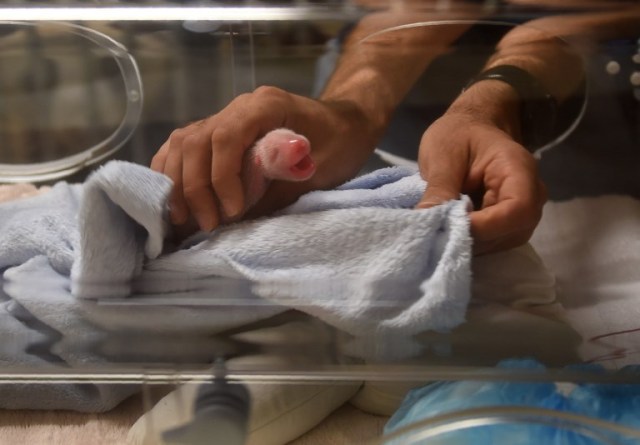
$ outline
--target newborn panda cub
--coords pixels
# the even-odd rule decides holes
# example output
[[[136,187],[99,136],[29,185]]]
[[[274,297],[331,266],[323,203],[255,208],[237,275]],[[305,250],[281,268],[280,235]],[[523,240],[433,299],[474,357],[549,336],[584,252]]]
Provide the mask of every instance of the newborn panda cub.
[[[271,180],[302,181],[309,179],[316,171],[315,165],[310,155],[311,149],[307,138],[283,127],[267,133],[262,139],[258,140],[252,148],[248,150],[243,161],[242,178],[245,195],[245,211],[254,205],[264,194]]]

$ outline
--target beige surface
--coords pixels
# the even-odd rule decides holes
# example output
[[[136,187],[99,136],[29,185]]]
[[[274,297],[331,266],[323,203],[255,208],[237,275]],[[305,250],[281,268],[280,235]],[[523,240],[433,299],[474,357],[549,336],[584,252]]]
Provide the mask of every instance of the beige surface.
[[[329,416],[320,425],[296,440],[292,441],[287,445],[364,445],[369,443],[376,438],[381,436],[383,428],[388,418],[384,417],[367,414],[348,404],[347,403]]]
[[[545,262],[555,273],[563,302],[568,314],[568,320],[584,340],[579,351],[581,359],[587,362],[598,363],[608,368],[615,369],[640,363],[640,306],[638,298],[640,291],[640,200],[626,196],[607,195],[598,197],[574,199],[566,202],[549,202],[545,207],[544,216],[532,239],[532,243]]]
[[[245,445],[282,445],[311,430],[352,397],[360,389],[360,382],[344,382],[320,384],[293,384],[272,382],[267,384],[263,383],[251,383],[244,385],[250,394],[251,406]],[[127,445],[170,445],[163,438],[162,433],[190,423],[194,420],[194,402],[201,389],[200,384],[183,384],[163,398],[149,410],[133,425],[127,437]]]
[[[0,445],[112,445],[124,444],[129,428],[142,413],[141,397],[132,397],[110,412],[101,414],[90,414],[62,411],[14,411],[0,410]]]
[[[21,411],[0,411],[0,445],[118,445],[125,444],[128,430],[142,412],[142,404],[139,397],[133,397],[109,413],[99,414],[87,414],[67,412]],[[333,413],[319,426],[287,445],[337,445],[366,444],[380,435],[388,418],[366,414],[350,405],[346,404]]]

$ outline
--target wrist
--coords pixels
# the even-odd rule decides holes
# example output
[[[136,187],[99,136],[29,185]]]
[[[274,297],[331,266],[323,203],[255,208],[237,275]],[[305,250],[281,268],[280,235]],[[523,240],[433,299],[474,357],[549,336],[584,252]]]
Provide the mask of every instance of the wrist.
[[[502,83],[507,89],[516,94],[514,103],[518,104],[519,112],[511,114],[518,117],[519,125],[519,137],[515,137],[530,151],[533,152],[549,143],[553,139],[556,123],[558,107],[557,101],[539,81],[532,74],[516,65],[503,64],[494,66],[484,71],[469,82],[467,89],[479,84],[485,84],[490,81]],[[490,107],[496,104],[500,107],[509,107],[510,103],[503,100],[507,96],[503,94],[496,97],[494,101],[488,100],[486,104]]]
[[[310,140],[312,147],[312,157],[317,168],[313,177],[306,183],[310,190],[332,188],[355,176],[362,167],[373,151],[380,136],[378,127],[372,123],[359,106],[350,100],[308,100],[306,107],[297,109],[302,113],[296,116],[294,128]]]
[[[448,109],[447,113],[462,115],[475,122],[480,122],[496,127],[509,135],[515,140],[521,141],[520,100],[518,94],[509,84],[496,80],[485,80],[473,84],[463,91]]]

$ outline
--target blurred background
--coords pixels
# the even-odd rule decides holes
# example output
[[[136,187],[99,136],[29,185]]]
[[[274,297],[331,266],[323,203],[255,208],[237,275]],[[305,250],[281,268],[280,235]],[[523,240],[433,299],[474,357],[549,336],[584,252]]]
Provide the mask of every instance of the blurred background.
[[[170,5],[253,6],[277,6],[311,10],[306,20],[258,21],[154,21],[84,22],[79,24],[122,44],[137,64],[143,93],[125,82],[127,57],[114,57],[114,50],[60,23],[0,23],[0,165],[31,165],[77,155],[104,142],[123,124],[119,137],[105,145],[125,142],[116,153],[108,155],[146,165],[174,129],[217,112],[238,95],[261,85],[273,85],[307,97],[317,95],[339,56],[341,40],[364,13],[375,5],[336,0],[294,0],[286,1],[171,2]],[[540,167],[552,199],[560,200],[578,196],[623,192],[640,198],[640,41],[623,39],[603,43],[584,58],[590,84],[587,106],[578,126],[569,137],[541,156]],[[410,158],[415,156],[420,137],[429,122],[440,116],[470,78],[479,71],[501,36],[514,24],[554,11],[544,7],[506,6],[487,18],[507,23],[478,23],[460,38],[451,50],[431,65],[400,106],[380,148]],[[157,2],[79,2],[91,6],[161,5]],[[79,182],[90,171],[79,158],[79,171],[67,179]],[[31,1],[13,0],[11,6],[38,6]],[[141,106],[140,118],[133,127],[132,109]],[[372,159],[370,169],[382,163]],[[434,2],[442,9],[447,2]],[[51,6],[69,2],[47,2]],[[487,1],[488,7],[495,7],[495,2]]]

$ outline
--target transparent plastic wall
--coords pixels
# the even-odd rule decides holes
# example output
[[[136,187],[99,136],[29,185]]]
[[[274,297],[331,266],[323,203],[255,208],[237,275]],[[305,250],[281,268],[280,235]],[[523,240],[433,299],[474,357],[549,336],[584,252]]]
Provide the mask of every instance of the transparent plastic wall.
[[[2,10],[9,21],[0,22],[0,86],[4,95],[0,103],[0,179],[5,182],[50,181],[80,171],[84,173],[113,156],[146,164],[172,130],[222,110],[232,99],[261,85],[272,85],[296,94],[315,97],[321,92],[341,57],[351,54],[392,58],[400,52],[414,56],[417,62],[425,52],[435,55],[429,67],[408,90],[380,144],[378,164],[412,161],[426,124],[438,118],[496,50],[496,41],[526,21],[519,29],[536,28],[528,22],[548,16],[563,20],[573,12],[590,12],[594,5],[573,5],[572,11],[485,4],[472,6],[437,2],[407,14],[398,2],[386,13],[374,9],[389,6],[342,3],[228,7],[162,7],[140,4],[34,8],[16,6]],[[285,370],[290,375],[351,379],[348,373],[384,373],[389,378],[414,378],[426,371],[436,377],[466,378],[470,369],[490,366],[512,355],[532,356],[557,369],[575,360],[581,336],[550,321],[532,337],[523,334],[526,323],[488,322],[474,318],[451,332],[426,331],[409,337],[352,338],[306,315],[305,321],[323,334],[303,336],[309,347],[281,344],[267,350],[277,356],[302,355],[307,359]],[[550,194],[577,196],[583,177],[596,184],[603,175],[586,175],[573,167],[571,155],[556,172],[545,160],[572,154],[575,140],[561,146],[580,124],[595,132],[586,136],[589,141],[603,135],[627,151],[637,136],[638,75],[638,41],[624,37],[635,20],[632,14],[618,29],[607,28],[601,41],[596,34],[587,33],[544,39],[562,49],[563,59],[586,74],[582,80],[568,69],[564,78],[571,80],[570,106],[542,149],[541,169],[549,173]],[[74,340],[73,347],[121,357],[114,371],[130,368],[132,375],[122,377],[127,382],[147,365],[159,364],[164,373],[173,362],[188,363],[190,350],[198,373],[204,360],[252,352],[251,345],[262,351],[261,343],[235,341],[242,330],[224,334],[218,341],[198,343],[203,349],[187,348],[191,340],[131,331],[145,347],[132,350],[120,331],[98,343]],[[478,259],[475,272],[490,278],[474,281],[474,295],[490,295],[526,289],[520,275],[501,277],[500,260]],[[123,325],[131,329],[146,310],[169,311],[185,303],[160,295],[140,301],[112,300],[95,310],[123,311]],[[245,309],[232,295],[213,293],[188,299],[192,307],[236,304]],[[277,378],[285,368],[264,366],[259,362],[237,367],[237,375]],[[633,163],[609,150],[607,162],[618,162],[609,174],[624,179],[618,163],[635,172]],[[555,292],[554,277],[547,275],[532,288],[543,299]],[[353,34],[354,25],[372,19],[381,20],[374,34]],[[525,252],[513,261],[526,271],[528,267],[542,267],[535,256]],[[398,303],[393,293],[378,302],[380,311],[392,311]],[[577,161],[604,165],[587,150],[578,154]],[[627,108],[601,111],[620,95]],[[433,40],[412,45],[412,36],[427,31]],[[374,358],[373,369],[351,360],[355,356]],[[604,345],[603,356],[621,354],[618,346]],[[165,340],[175,344],[175,349],[162,350],[157,347]],[[495,376],[515,376],[509,372],[493,370]],[[636,344],[633,338],[625,350],[632,354]],[[604,122],[611,134],[596,130]],[[38,368],[26,379],[37,379]],[[85,370],[97,378],[93,371],[89,362]],[[60,370],[54,370],[47,378],[54,379]],[[616,119],[613,130],[606,119]],[[536,303],[522,303],[530,309]],[[482,335],[473,330],[480,325]]]
[[[162,6],[131,2],[89,5],[52,3],[41,9],[17,2],[3,10],[1,53],[3,102],[0,125],[3,151],[0,161],[0,175],[5,182],[40,181],[58,179],[77,171],[89,172],[86,168],[113,156],[147,164],[172,130],[208,116],[220,110],[239,94],[252,91],[259,85],[273,85],[301,95],[313,95],[317,59],[326,51],[325,46],[332,36],[362,13],[349,4],[268,6],[239,5],[235,7],[212,4],[190,7],[178,3]]]
[[[106,158],[122,147],[136,129],[142,109],[143,97],[141,81],[136,62],[123,45],[97,30],[68,23],[19,22],[0,22],[2,32],[0,53],[2,70],[2,108],[0,112],[2,127],[0,133],[2,148],[0,174],[3,181],[14,182],[43,181],[62,178]]]
[[[240,444],[247,438],[247,416],[273,409],[266,401],[269,386],[283,399],[305,384],[310,395],[335,387],[338,394],[354,394],[363,382],[408,388],[434,382],[579,382],[635,385],[639,382],[636,368],[619,373],[616,368],[638,364],[637,308],[609,312],[611,300],[633,300],[640,277],[624,245],[634,239],[577,237],[554,227],[545,229],[552,242],[541,254],[577,245],[579,254],[544,264],[531,248],[474,259],[471,303],[464,323],[451,330],[420,329],[408,335],[372,335],[345,332],[313,315],[325,304],[347,313],[359,311],[353,300],[332,301],[333,290],[353,283],[298,283],[319,288],[314,302],[256,299],[247,280],[203,280],[191,294],[176,297],[163,289],[192,289],[191,277],[160,277],[154,284],[163,291],[138,298],[115,298],[81,303],[65,316],[80,326],[79,335],[63,335],[30,317],[24,307],[12,305],[9,313],[34,331],[26,336],[2,336],[0,382],[4,400],[20,403],[37,399],[44,389],[63,400],[78,389],[93,404],[98,397],[102,410],[129,394],[142,393],[145,414],[131,431],[151,443],[205,443],[210,436],[225,437],[225,445]],[[427,68],[406,86],[406,94],[366,168],[414,162],[425,126],[439,118],[495,52],[497,41],[515,29],[538,29],[527,22],[550,16],[561,22],[574,13],[618,14],[617,5],[594,2],[572,4],[437,1],[416,9],[404,3],[299,2],[291,4],[187,5],[181,3],[101,2],[89,5],[57,3],[37,8],[18,2],[0,9],[0,159],[0,182],[50,182],[60,179],[78,180],[111,158],[126,159],[145,165],[173,130],[218,112],[237,96],[268,84],[301,96],[319,97],[343,57],[369,55],[392,61],[400,53],[414,55],[418,67],[426,52],[434,55]],[[554,126],[535,154],[553,202],[614,192],[640,197],[637,175],[639,160],[640,51],[637,18],[632,13],[619,24],[543,40],[560,51],[568,69],[560,76],[571,88]],[[423,419],[374,441],[381,444],[470,443],[478,428],[495,442],[523,431],[561,430],[592,443],[635,443],[640,433],[631,426],[542,409],[492,407],[482,410],[463,410]],[[380,283],[390,292],[368,309],[372,317],[399,312],[405,283]],[[583,273],[578,261],[611,239],[617,255],[603,268]],[[33,280],[30,289],[11,287],[1,278],[0,302],[8,307],[15,291],[46,297],[59,282]],[[241,315],[271,313],[240,325],[209,326],[207,316],[220,310]],[[514,357],[533,357],[547,369],[496,369],[495,364]],[[602,219],[616,230],[636,227],[637,217]],[[381,20],[375,33],[356,34],[353,27],[373,18]],[[559,269],[575,273],[565,282],[553,275]],[[173,390],[158,406],[156,391]],[[412,37],[425,33],[433,37],[429,43]],[[565,301],[556,296],[569,289],[573,292]],[[606,370],[589,368],[593,362],[605,365]],[[278,311],[282,304],[297,310]]]

